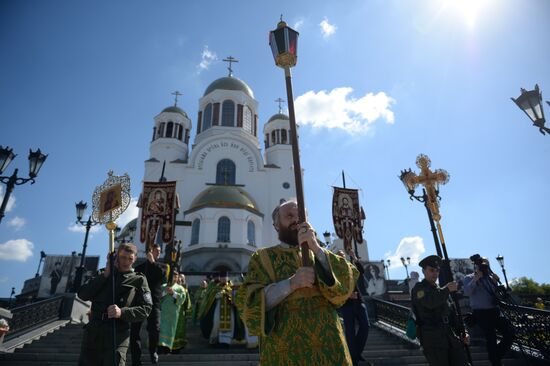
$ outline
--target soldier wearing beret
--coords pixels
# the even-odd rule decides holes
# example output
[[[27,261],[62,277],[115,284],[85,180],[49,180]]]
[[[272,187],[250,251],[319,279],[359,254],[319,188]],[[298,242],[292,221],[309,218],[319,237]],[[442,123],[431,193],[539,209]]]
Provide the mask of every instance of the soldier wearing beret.
[[[469,335],[461,336],[458,330],[459,320],[448,295],[457,290],[457,282],[450,282],[443,287],[439,287],[436,283],[440,269],[441,257],[432,255],[425,258],[419,263],[424,275],[424,279],[415,285],[411,293],[413,311],[416,317],[417,334],[423,348],[423,353],[431,366],[463,366],[468,364],[463,344],[469,344]]]
[[[119,246],[114,263],[115,273],[115,304],[112,300],[112,280],[110,274],[109,264],[87,283],[81,287],[78,296],[83,300],[92,302],[90,321],[85,327],[79,362],[80,366],[114,366],[113,361],[119,366],[125,365],[126,357],[130,335],[130,323],[145,320],[152,309],[152,297],[145,276],[133,271],[132,266],[137,256],[137,249],[134,244],[124,243]],[[116,319],[116,334],[113,340],[113,319]],[[113,346],[116,347],[116,360],[113,360]]]

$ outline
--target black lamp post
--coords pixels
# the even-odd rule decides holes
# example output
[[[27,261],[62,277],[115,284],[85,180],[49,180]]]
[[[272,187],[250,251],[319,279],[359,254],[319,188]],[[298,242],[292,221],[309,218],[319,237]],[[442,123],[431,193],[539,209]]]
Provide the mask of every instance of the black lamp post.
[[[76,210],[77,219],[76,223],[85,226],[86,229],[84,242],[80,260],[80,265],[76,269],[75,280],[73,286],[73,292],[78,292],[80,288],[85,267],[85,260],[87,245],[89,234],[91,227],[96,225],[100,223],[92,220],[91,214],[86,222],[82,221],[82,217],[83,217],[87,207],[87,203],[81,201],[75,204]]]
[[[40,258],[36,274],[35,273],[35,277],[38,277],[39,275],[40,267],[42,263],[46,257],[47,256],[44,251],[41,251],[40,254]]]
[[[509,288],[509,284],[508,282],[506,273],[504,265],[504,257],[499,254],[496,258],[496,259],[501,267],[505,279],[506,287],[508,290]]]
[[[400,258],[400,259],[402,263],[406,270],[406,279],[409,279],[408,265],[410,265],[410,257],[407,257],[406,259],[403,257]]]
[[[517,99],[511,98],[511,99],[529,118],[532,121],[534,126],[538,127],[540,132],[544,135],[546,133],[550,133],[550,129],[545,126],[545,120],[543,107],[542,102],[542,94],[539,89],[538,85],[535,85],[535,89],[528,91],[522,88],[521,89],[521,94]],[[550,102],[546,102],[550,105]]]
[[[6,190],[0,209],[0,223],[4,216],[5,210],[10,196],[15,186],[24,184],[30,181],[32,185],[35,183],[35,179],[47,157],[48,156],[41,153],[40,149],[34,152],[31,149],[28,157],[29,163],[29,178],[21,178],[17,177],[18,169],[16,169],[11,176],[0,176],[0,181],[7,185]],[[0,173],[1,175],[16,156],[11,149],[7,145],[5,148],[0,145]]]
[[[324,240],[325,238],[325,243],[326,247],[329,247],[331,243],[330,238],[330,233],[329,231],[325,231],[323,234]]]

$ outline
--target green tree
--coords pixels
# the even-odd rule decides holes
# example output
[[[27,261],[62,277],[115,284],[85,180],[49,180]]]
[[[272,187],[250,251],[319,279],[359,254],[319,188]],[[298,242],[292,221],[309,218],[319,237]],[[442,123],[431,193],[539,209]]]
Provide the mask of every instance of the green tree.
[[[540,284],[530,278],[525,277],[521,277],[513,281],[510,287],[514,293],[524,296],[546,296],[550,295],[550,284]]]

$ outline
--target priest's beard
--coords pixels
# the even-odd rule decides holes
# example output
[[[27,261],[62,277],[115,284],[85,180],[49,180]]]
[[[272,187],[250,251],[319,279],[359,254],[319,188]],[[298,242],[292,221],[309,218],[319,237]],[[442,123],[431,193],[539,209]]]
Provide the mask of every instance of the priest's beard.
[[[298,230],[295,228],[293,229],[289,227],[281,227],[278,233],[278,237],[280,241],[290,245],[291,246],[297,246],[299,245],[298,240]],[[292,225],[290,226],[294,226],[296,225]]]

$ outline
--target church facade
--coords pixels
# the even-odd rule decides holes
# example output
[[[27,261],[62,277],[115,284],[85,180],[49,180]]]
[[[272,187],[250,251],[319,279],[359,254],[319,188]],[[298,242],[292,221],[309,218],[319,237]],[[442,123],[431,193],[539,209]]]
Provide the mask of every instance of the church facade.
[[[231,75],[217,79],[208,86],[199,101],[198,120],[193,124],[186,112],[176,106],[167,107],[155,117],[149,159],[145,161],[144,181],[159,181],[165,165],[164,176],[168,181],[176,181],[180,204],[179,212],[176,218],[177,222],[188,221],[191,226],[176,225],[175,234],[176,240],[182,240],[182,257],[181,268],[186,271],[246,272],[250,256],[259,248],[276,244],[278,240],[272,225],[271,213],[280,202],[296,196],[290,139],[290,128],[288,116],[280,113],[274,115],[264,124],[263,131],[259,130],[258,103],[254,98],[253,92],[247,84]],[[196,131],[193,146],[189,143],[192,130]],[[138,219],[136,232],[140,232],[140,223]],[[260,140],[263,140],[263,155]]]

